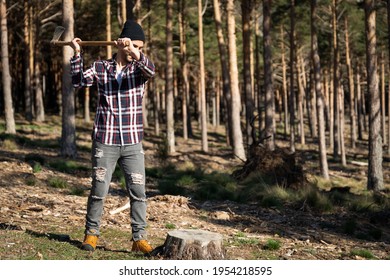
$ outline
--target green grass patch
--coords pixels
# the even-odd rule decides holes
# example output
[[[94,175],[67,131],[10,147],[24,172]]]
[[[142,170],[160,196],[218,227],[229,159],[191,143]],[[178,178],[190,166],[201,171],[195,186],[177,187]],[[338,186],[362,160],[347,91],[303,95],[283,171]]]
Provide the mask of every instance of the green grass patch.
[[[34,162],[32,166],[33,169],[33,173],[38,173],[42,171],[42,167],[40,163],[38,162]]]
[[[64,179],[57,177],[50,177],[48,180],[49,187],[50,186],[54,188],[60,189],[64,189],[68,188],[68,183]]]
[[[70,232],[66,232],[60,233],[55,231],[51,232],[43,233],[31,231],[22,231],[4,230],[0,231],[0,243],[5,245],[0,247],[0,259],[5,260],[37,260],[41,259],[46,260],[137,260],[145,259],[143,255],[131,252],[131,233],[115,230],[104,230],[98,244],[97,250],[92,253],[81,250],[80,247],[83,236],[83,229],[77,229]]]
[[[165,223],[165,228],[168,229],[176,229],[176,225],[172,223],[167,223],[166,225]]]
[[[71,160],[57,160],[57,161],[49,163],[49,166],[54,169],[61,172],[70,174],[74,174],[81,171],[85,172],[90,170],[90,168],[86,167],[83,165],[75,161]]]
[[[276,250],[280,249],[281,245],[281,244],[278,240],[270,239],[269,239],[264,246],[264,249],[269,250]]]
[[[354,249],[356,250],[352,250],[350,254],[352,255],[350,256],[357,256],[367,259],[376,259],[376,258],[371,251],[364,249]]]
[[[233,244],[229,244],[231,245],[240,246],[245,245],[249,245],[254,246],[259,244],[259,240],[255,238],[249,238],[245,233],[241,232],[237,232],[234,236],[232,240],[229,242]]]
[[[26,184],[26,185],[31,186],[35,186],[37,182],[36,178],[34,177],[30,177],[25,180]]]

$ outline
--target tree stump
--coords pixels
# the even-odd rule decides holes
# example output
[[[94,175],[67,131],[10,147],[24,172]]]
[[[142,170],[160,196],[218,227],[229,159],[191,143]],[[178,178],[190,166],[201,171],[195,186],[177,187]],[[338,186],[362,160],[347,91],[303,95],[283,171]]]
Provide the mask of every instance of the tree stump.
[[[188,260],[220,260],[225,259],[226,253],[222,243],[223,240],[222,235],[201,230],[175,230],[169,232],[162,249],[162,254],[166,259]]]

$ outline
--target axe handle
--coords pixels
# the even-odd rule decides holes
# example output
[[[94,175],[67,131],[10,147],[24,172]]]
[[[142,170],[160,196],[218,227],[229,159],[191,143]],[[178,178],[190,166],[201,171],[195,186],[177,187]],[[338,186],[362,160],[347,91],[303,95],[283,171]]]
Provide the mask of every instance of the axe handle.
[[[115,46],[115,42],[113,41],[81,41],[79,42],[78,42],[80,46],[107,46],[112,45],[110,46]],[[70,46],[72,42],[68,41],[52,41],[51,44],[58,46]]]

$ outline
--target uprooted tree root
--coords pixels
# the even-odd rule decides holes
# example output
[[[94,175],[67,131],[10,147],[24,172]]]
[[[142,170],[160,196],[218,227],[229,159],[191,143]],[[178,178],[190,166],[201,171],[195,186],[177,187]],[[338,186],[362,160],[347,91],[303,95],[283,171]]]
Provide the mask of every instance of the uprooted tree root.
[[[232,176],[238,180],[242,180],[248,177],[251,173],[255,172],[259,173],[268,178],[274,183],[292,188],[298,188],[303,186],[307,183],[307,179],[304,173],[301,158],[296,154],[280,148],[277,148],[273,151],[268,150],[265,146],[261,145],[252,146],[247,160],[242,168],[233,172]]]

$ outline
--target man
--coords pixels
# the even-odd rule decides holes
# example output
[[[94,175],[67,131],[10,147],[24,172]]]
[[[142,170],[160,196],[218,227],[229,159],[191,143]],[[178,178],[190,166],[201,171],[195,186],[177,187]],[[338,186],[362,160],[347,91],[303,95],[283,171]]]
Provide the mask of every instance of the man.
[[[132,231],[133,251],[140,251],[144,253],[149,253],[153,250],[146,239],[146,206],[144,153],[141,142],[143,135],[142,101],[146,83],[155,73],[155,66],[142,52],[145,40],[145,35],[140,25],[133,21],[127,21],[116,43],[118,50],[112,59],[95,61],[87,70],[83,71],[83,61],[80,51],[79,38],[72,39],[72,46],[75,54],[71,59],[72,84],[77,87],[97,85],[98,93],[97,106],[92,135],[92,157],[93,173],[91,192],[88,199],[87,208],[85,236],[82,245],[82,249],[92,251],[96,249],[98,238],[100,234],[99,228],[103,209],[104,199],[108,192],[112,175],[118,162],[125,176],[127,192],[130,198],[130,212]]]

